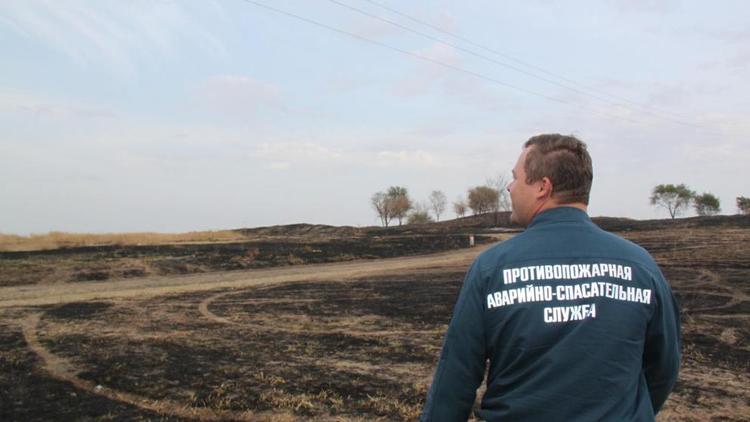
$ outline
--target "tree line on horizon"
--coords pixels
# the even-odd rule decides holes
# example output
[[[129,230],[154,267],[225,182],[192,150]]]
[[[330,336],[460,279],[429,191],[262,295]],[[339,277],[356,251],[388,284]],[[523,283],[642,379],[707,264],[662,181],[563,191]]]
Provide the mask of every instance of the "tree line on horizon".
[[[384,227],[389,227],[395,219],[400,227],[405,220],[407,224],[423,224],[438,221],[445,212],[448,205],[447,196],[440,190],[432,191],[426,201],[415,201],[409,195],[408,188],[401,186],[391,186],[387,190],[377,192],[371,196],[371,204]],[[653,188],[650,198],[651,206],[666,208],[672,219],[686,211],[691,205],[699,216],[709,216],[718,214],[721,210],[720,199],[708,191],[698,195],[684,184],[659,184]],[[457,218],[465,217],[469,210],[475,215],[501,211],[510,211],[511,205],[507,187],[509,182],[502,174],[492,178],[488,178],[484,184],[467,189],[466,197],[460,196],[450,204]],[[735,199],[740,214],[750,215],[750,198],[740,196]]]
[[[445,193],[439,190],[432,191],[426,201],[414,201],[409,195],[407,187],[397,186],[391,186],[387,190],[377,192],[371,196],[371,204],[381,222],[384,227],[389,227],[395,219],[401,226],[406,219],[406,224],[421,224],[439,221],[441,216],[445,213],[448,206],[448,201]],[[469,210],[475,215],[510,210],[510,199],[507,189],[508,181],[503,175],[499,175],[495,178],[488,178],[484,184],[467,189],[466,197],[460,196],[450,204],[457,218],[465,217]]]
[[[692,206],[699,216],[709,216],[718,214],[721,210],[721,206],[719,198],[708,192],[698,194],[684,184],[659,184],[653,188],[650,198],[651,205],[666,209],[672,219],[681,214]],[[750,215],[750,198],[739,196],[736,199],[736,204],[739,214]]]

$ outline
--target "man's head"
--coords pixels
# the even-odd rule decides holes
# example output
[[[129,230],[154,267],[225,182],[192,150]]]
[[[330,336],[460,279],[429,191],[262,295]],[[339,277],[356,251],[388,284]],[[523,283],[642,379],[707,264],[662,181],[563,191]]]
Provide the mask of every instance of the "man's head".
[[[589,201],[589,194],[593,178],[592,163],[585,143],[572,136],[566,136],[558,134],[543,134],[531,138],[524,144],[524,148],[513,170],[513,180],[508,187],[512,203],[512,211],[511,220],[523,226],[527,226],[537,213],[543,210],[563,205],[577,207],[585,210]]]

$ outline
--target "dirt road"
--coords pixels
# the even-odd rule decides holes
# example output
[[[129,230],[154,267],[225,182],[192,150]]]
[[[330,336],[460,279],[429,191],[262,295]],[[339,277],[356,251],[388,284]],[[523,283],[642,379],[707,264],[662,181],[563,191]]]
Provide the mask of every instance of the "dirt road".
[[[371,260],[350,261],[341,263],[302,265],[287,267],[244,271],[218,272],[187,275],[114,280],[99,282],[82,282],[41,285],[6,287],[0,288],[0,308],[16,306],[29,306],[64,303],[96,299],[105,299],[131,297],[148,297],[171,293],[200,291],[224,288],[239,288],[287,282],[306,281],[341,280],[354,279],[367,276],[417,272],[428,269],[433,270],[441,268],[466,268],[481,251],[492,246],[492,244],[473,248],[427,255]]]

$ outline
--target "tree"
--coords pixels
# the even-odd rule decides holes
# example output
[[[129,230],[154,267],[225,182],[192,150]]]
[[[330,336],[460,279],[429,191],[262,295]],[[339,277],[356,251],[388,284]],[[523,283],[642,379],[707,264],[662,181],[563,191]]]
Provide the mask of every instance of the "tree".
[[[495,178],[487,178],[486,185],[496,190],[498,194],[496,203],[494,205],[492,211],[494,211],[494,223],[496,227],[499,223],[499,211],[509,211],[511,208],[511,204],[508,189],[507,191],[508,184],[508,180],[502,173],[498,173]]]
[[[432,191],[429,197],[431,208],[435,215],[438,222],[440,217],[440,216],[445,210],[447,204],[447,200],[446,196],[443,192],[439,191]]]
[[[457,200],[452,203],[453,207],[453,209],[458,219],[459,218],[464,217],[466,213],[467,207],[466,203],[463,199],[459,197]]]
[[[650,203],[655,206],[662,207],[667,209],[672,219],[677,215],[684,211],[690,204],[696,193],[683,184],[676,185],[668,184],[661,184],[654,187],[650,199]]]
[[[391,186],[388,191],[387,196],[389,200],[392,217],[398,219],[400,225],[402,225],[402,219],[406,217],[408,212],[412,207],[411,199],[408,196],[408,192],[405,187],[395,186]]]
[[[511,211],[511,204],[508,190],[507,189],[509,182],[506,176],[501,173],[499,173],[496,177],[492,178],[487,178],[486,185],[498,191],[498,198],[496,206],[494,211]]]
[[[736,198],[736,202],[737,206],[738,209],[741,214],[750,215],[750,198],[749,198],[741,196]]]
[[[499,192],[495,189],[489,186],[478,186],[468,190],[468,207],[472,209],[474,215],[483,214],[492,211],[497,207]]]
[[[693,202],[696,213],[701,216],[714,215],[721,211],[720,205],[720,201],[717,197],[710,193],[704,193],[694,197]]]
[[[390,199],[386,193],[382,192],[378,192],[373,195],[371,199],[371,203],[373,207],[376,211],[384,227],[388,227],[389,223],[392,218],[392,213]]]
[[[427,211],[412,211],[408,216],[407,220],[407,224],[425,224],[430,223],[434,221],[433,219]]]

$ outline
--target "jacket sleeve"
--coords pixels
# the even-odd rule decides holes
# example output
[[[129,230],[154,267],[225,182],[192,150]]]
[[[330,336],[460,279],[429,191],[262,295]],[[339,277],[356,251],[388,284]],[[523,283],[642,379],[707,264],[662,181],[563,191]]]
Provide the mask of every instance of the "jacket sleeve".
[[[655,415],[659,411],[670,393],[677,379],[681,355],[680,320],[679,309],[673,294],[669,286],[657,268],[654,290],[655,294],[655,309],[647,328],[643,358],[643,368]]]
[[[476,391],[484,376],[486,355],[484,319],[484,303],[482,282],[477,258],[472,265],[466,276],[448,328],[440,358],[420,421],[463,421],[467,420],[475,399]]]

